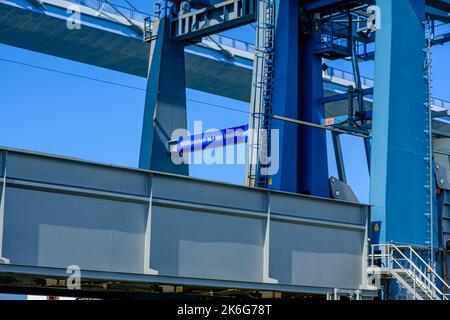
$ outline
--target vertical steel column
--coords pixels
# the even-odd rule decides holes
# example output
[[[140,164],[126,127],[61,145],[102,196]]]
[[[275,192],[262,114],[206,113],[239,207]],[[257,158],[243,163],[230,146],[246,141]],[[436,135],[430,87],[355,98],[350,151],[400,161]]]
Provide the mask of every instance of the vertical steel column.
[[[298,184],[298,192],[324,197],[329,197],[328,172],[326,133],[324,130],[320,130],[304,126],[298,128],[299,133],[298,150],[299,167],[298,168],[299,179]],[[300,55],[298,72],[299,74],[299,119],[308,122],[320,124],[321,120],[325,118],[324,113],[324,105],[318,102],[323,95],[323,82],[322,59],[319,55],[314,55],[314,48],[317,40],[312,36],[303,33],[300,37],[299,41]],[[312,25],[308,24],[309,32],[313,35]]]
[[[425,35],[423,22],[425,15],[425,0],[377,0],[381,15],[381,29],[377,30],[376,40],[375,75],[376,86],[374,91],[372,157],[371,164],[370,201],[373,206],[372,211],[373,220],[382,220],[381,242],[395,241],[395,242],[424,245],[427,239],[426,225],[427,191],[424,187],[427,175],[426,164],[427,145],[425,125],[426,110],[424,106],[426,85],[424,78],[424,58],[423,51]]]
[[[275,59],[275,70],[273,100],[273,114],[319,124],[324,117],[324,107],[318,102],[323,93],[322,64],[321,57],[313,54],[314,40],[312,36],[299,35],[299,5],[297,0],[277,0],[276,18]],[[279,130],[280,144],[279,164],[280,170],[277,175],[273,176],[271,188],[280,190],[304,193],[325,197],[329,196],[327,159],[326,136],[325,131],[312,128],[274,120],[271,128]]]
[[[298,102],[298,17],[299,4],[297,0],[276,0],[275,38],[274,85],[272,110],[274,115],[280,115],[294,119],[298,118],[297,106]],[[279,135],[280,150],[279,155],[279,171],[276,175],[272,176],[272,183],[269,188],[279,190],[294,192],[298,192],[298,157],[297,150],[298,146],[297,131],[298,129],[296,124],[273,120],[272,125],[272,129],[279,129]],[[277,142],[272,141],[272,144]]]
[[[154,33],[158,36],[151,44],[147,85],[139,164],[139,168],[188,175],[188,164],[175,165],[172,161],[167,144],[174,130],[179,129],[185,129],[187,125],[186,114],[186,97],[185,74],[184,43],[170,38],[170,22],[167,17],[154,22]]]

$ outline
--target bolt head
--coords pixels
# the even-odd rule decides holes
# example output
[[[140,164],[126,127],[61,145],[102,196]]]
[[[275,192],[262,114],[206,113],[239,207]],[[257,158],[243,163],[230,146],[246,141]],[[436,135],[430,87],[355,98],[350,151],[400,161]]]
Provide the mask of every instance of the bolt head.
[[[340,196],[340,192],[338,189],[335,193],[335,194],[338,198]]]
[[[439,181],[441,185],[442,184],[444,183],[444,179],[442,178],[441,177]]]

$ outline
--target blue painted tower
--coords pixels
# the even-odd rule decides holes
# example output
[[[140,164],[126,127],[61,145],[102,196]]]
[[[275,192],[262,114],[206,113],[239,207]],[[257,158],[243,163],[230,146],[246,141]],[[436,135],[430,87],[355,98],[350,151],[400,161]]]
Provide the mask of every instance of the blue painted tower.
[[[276,2],[274,80],[272,102],[272,115],[280,116],[318,124],[324,119],[324,106],[318,102],[323,95],[322,60],[320,55],[314,53],[315,43],[312,16],[303,12],[298,1],[292,0],[285,1],[277,0]],[[272,182],[268,188],[325,197],[329,197],[326,137],[323,130],[298,125],[274,119],[270,128],[279,130],[280,153],[279,158],[279,172],[270,178]]]
[[[423,23],[425,19],[425,0],[378,0],[377,4],[381,10],[381,26],[376,35],[375,78],[373,121],[372,158],[370,192],[370,201],[373,205],[372,214],[373,220],[382,220],[381,241],[401,243],[423,246],[428,245],[427,224],[427,214],[429,206],[428,174],[426,162],[429,156],[426,121],[426,84],[424,66],[425,29]]]

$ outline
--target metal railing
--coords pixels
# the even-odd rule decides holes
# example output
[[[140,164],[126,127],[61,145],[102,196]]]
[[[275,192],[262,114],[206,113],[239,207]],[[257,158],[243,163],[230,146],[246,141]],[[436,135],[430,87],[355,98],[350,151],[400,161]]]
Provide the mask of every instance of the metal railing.
[[[228,37],[218,34],[214,34],[207,37],[210,38],[215,42],[221,45],[234,48],[235,49],[246,51],[252,53],[256,52],[255,51],[255,45],[251,43],[244,41]]]
[[[339,69],[337,69],[333,67],[328,67],[326,74],[331,77],[335,77],[346,80],[354,82],[355,81],[353,73],[349,72]],[[361,81],[362,85],[369,87],[373,87],[374,85],[374,80],[370,78],[362,76],[361,77]]]
[[[97,0],[67,0],[70,2],[89,7],[97,11],[102,12],[123,16],[131,20],[141,21],[143,22],[145,18],[152,16],[148,13],[141,12],[135,9],[136,8],[127,7],[115,3],[111,1]]]
[[[436,98],[432,98],[432,105],[434,106],[441,107],[446,109],[450,109],[450,102],[448,101],[443,100]]]
[[[376,245],[371,245],[371,253],[369,256],[369,267],[373,268],[379,266],[386,269],[391,273],[396,270],[401,270],[407,272],[410,277],[414,282],[414,287],[417,285],[421,287],[431,299],[436,297],[442,300],[448,300],[450,296],[450,287],[432,267],[410,246],[406,245],[384,244],[378,244]],[[381,253],[377,254],[374,253],[376,248],[381,249]]]
[[[433,40],[437,40],[438,41],[443,38],[447,38],[450,37],[450,23],[446,23],[438,22],[436,23],[435,23],[433,31],[432,29],[433,35]],[[428,37],[430,32],[428,29],[426,33],[427,39]]]
[[[348,72],[343,70],[332,67],[328,67],[327,71],[324,73],[330,77],[334,77],[354,82],[354,76],[352,72]],[[441,107],[446,109],[450,109],[450,101],[448,101],[436,98],[432,98],[432,105],[436,107]],[[371,78],[362,76],[361,79],[363,85],[369,87],[374,87],[374,80]]]
[[[450,23],[440,23],[435,26],[435,35],[438,36],[439,36],[450,33]]]

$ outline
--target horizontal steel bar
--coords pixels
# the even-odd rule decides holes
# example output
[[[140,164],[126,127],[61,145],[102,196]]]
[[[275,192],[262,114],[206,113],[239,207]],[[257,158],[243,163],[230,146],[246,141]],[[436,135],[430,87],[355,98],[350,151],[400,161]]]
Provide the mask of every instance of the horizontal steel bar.
[[[450,14],[450,3],[447,2],[442,0],[426,0],[426,4],[431,7],[441,10]]]
[[[274,115],[272,115],[272,118],[278,120],[289,122],[297,124],[311,127],[324,130],[345,134],[356,136],[364,138],[370,138],[370,136],[364,134],[352,132],[344,130],[331,127],[325,126],[318,124],[307,122],[295,119],[280,116]]]
[[[312,11],[320,11],[325,9],[329,9],[331,7],[345,6],[352,5],[356,5],[358,1],[352,0],[308,0],[304,5],[303,9],[307,12]]]
[[[140,203],[148,203],[148,198],[140,196],[119,193],[85,188],[69,186],[64,186],[53,184],[43,183],[7,178],[6,181],[7,186],[25,189],[29,189],[43,191],[83,196],[106,199],[121,201]]]
[[[364,224],[359,225],[343,223],[339,223],[326,220],[317,220],[306,218],[297,217],[271,213],[271,220],[275,221],[286,222],[305,225],[309,225],[321,227],[326,227],[330,228],[347,230],[360,231],[365,232],[366,228]]]
[[[323,97],[319,99],[319,103],[324,104],[345,100],[349,98],[349,92],[345,93]],[[363,95],[372,95],[373,93],[373,88],[369,88],[367,89],[363,89],[362,92]],[[357,97],[357,93],[353,92],[353,97]]]
[[[260,211],[250,211],[241,209],[226,207],[207,205],[209,204],[200,204],[182,201],[177,200],[159,199],[155,197],[152,202],[156,206],[167,207],[179,209],[183,209],[199,211],[203,212],[219,214],[244,217],[248,218],[265,219],[267,218],[267,213]]]
[[[254,13],[248,14],[241,17],[226,21],[220,24],[215,25],[201,29],[189,32],[184,34],[173,36],[173,38],[184,42],[201,41],[201,38],[215,34],[221,32],[223,32],[235,27],[240,26],[251,23],[255,21],[255,15]]]
[[[153,199],[153,205],[160,206],[184,209],[202,211],[210,213],[224,214],[226,215],[239,216],[248,218],[267,219],[267,212],[263,213],[254,211],[249,211],[231,208],[199,204],[193,204],[193,203],[170,200]],[[307,218],[297,217],[289,215],[284,215],[271,212],[271,219],[275,221],[285,222],[298,224],[311,225],[339,229],[359,231],[365,231],[365,225],[360,225],[334,222],[327,220],[318,220]]]

